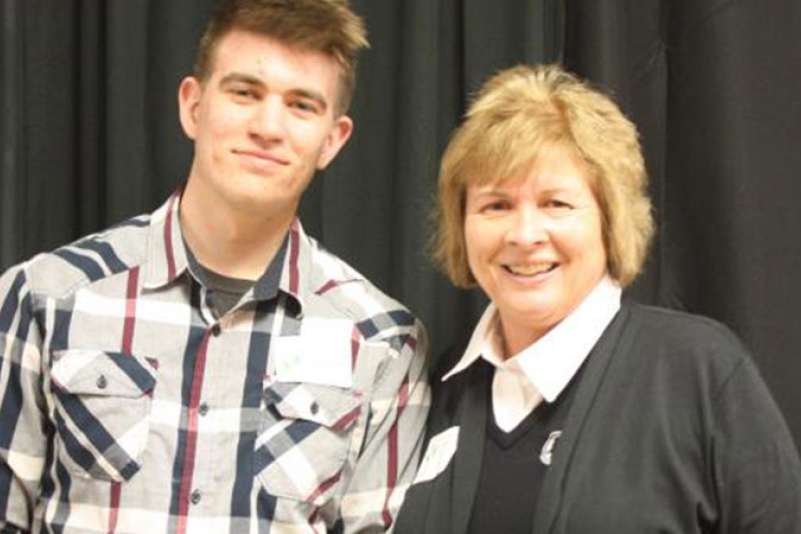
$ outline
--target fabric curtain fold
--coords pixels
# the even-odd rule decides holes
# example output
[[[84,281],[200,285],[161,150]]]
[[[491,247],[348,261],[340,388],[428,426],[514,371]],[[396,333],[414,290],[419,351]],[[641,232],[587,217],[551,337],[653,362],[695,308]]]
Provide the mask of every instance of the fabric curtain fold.
[[[351,1],[366,19],[373,47],[361,58],[354,106],[355,134],[333,165],[314,181],[303,202],[300,215],[311,234],[421,316],[429,328],[434,355],[471,331],[486,301],[477,291],[457,291],[433,267],[427,255],[439,157],[473,93],[490,74],[519,63],[563,61],[567,67],[611,92],[641,130],[659,231],[645,273],[629,292],[639,300],[710,315],[730,325],[746,340],[799,442],[801,438],[801,410],[795,385],[801,375],[801,334],[796,317],[801,296],[801,230],[801,151],[794,146],[801,140],[801,3],[784,0],[512,0],[496,3],[479,0]],[[0,101],[4,109],[0,122],[0,269],[159,205],[186,177],[192,148],[178,125],[176,97],[179,80],[191,72],[194,50],[214,0],[0,0]]]

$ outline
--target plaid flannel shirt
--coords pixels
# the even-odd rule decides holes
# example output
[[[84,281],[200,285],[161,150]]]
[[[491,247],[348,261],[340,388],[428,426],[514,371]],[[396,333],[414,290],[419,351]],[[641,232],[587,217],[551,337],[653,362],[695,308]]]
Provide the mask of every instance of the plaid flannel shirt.
[[[189,270],[180,230],[177,194],[151,215],[141,216],[10,269],[0,279],[0,532],[171,533],[381,532],[389,528],[418,463],[429,399],[425,368],[426,341],[423,327],[411,314],[309,238],[295,220],[281,250],[263,276],[233,309],[218,319],[212,310],[213,292],[203,287]]]

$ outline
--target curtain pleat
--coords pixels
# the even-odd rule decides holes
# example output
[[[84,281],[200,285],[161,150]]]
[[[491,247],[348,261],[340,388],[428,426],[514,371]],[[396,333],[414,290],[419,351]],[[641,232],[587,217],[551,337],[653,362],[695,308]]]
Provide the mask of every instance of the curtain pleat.
[[[431,265],[426,252],[431,230],[430,214],[440,154],[476,88],[492,73],[518,63],[563,61],[568,67],[611,93],[641,130],[659,231],[644,274],[628,293],[639,300],[710,315],[734,328],[751,348],[798,441],[801,437],[801,411],[796,384],[801,376],[801,330],[798,325],[801,259],[801,151],[796,147],[801,137],[801,3],[780,0],[477,0],[351,0],[355,10],[366,18],[372,46],[361,58],[352,115],[356,124],[353,138],[330,168],[313,182],[300,209],[307,230],[393,296],[410,306],[427,324],[435,356],[472,329],[486,301],[479,292],[455,290]],[[176,90],[182,77],[190,73],[196,44],[214,0],[0,0],[0,101],[4,109],[0,121],[0,269],[157,206],[186,178],[193,149],[179,127]]]

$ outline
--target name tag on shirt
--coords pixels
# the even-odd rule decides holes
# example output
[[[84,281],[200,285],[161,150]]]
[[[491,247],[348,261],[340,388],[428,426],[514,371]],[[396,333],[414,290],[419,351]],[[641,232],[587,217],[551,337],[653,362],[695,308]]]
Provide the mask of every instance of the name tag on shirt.
[[[350,321],[344,320],[308,319],[303,320],[301,327],[301,335],[295,336],[278,337],[272,341],[273,345],[270,356],[273,360],[274,380],[281,382],[296,382],[335,386],[349,389],[352,385],[352,371],[351,338],[353,325]]]
[[[438,434],[431,439],[429,443],[413,484],[424,482],[432,480],[444,471],[453,457],[457,449],[459,433],[459,426],[454,426]]]

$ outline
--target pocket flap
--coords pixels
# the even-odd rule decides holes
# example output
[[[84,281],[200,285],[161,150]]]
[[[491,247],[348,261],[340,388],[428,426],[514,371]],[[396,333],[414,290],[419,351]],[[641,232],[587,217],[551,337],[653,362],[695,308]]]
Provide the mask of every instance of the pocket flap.
[[[139,397],[152,391],[156,385],[155,366],[145,359],[131,354],[91,350],[72,350],[54,352],[54,362],[51,373],[55,387],[63,392],[74,394],[127,397],[132,398]]]
[[[265,387],[264,393],[267,406],[272,406],[285,418],[309,420],[330,428],[341,431],[346,429],[357,419],[361,412],[361,395],[349,389],[295,382],[273,382]]]

